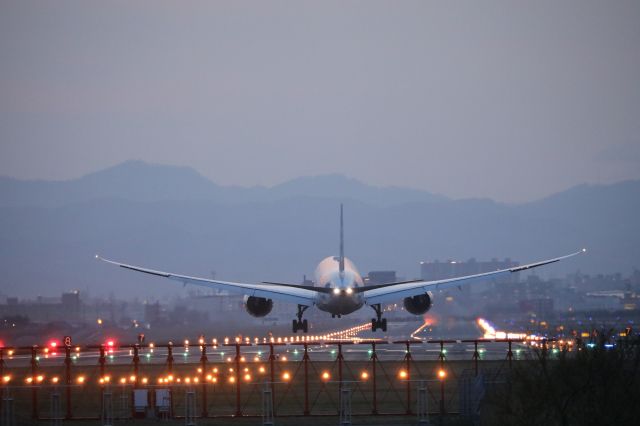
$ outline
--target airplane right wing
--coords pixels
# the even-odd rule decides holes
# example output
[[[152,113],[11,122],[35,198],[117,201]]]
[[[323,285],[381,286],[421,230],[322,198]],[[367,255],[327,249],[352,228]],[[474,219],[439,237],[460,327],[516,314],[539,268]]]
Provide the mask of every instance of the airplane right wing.
[[[432,281],[420,281],[401,283],[393,283],[385,285],[380,285],[370,289],[364,286],[363,297],[366,303],[370,305],[381,303],[386,303],[405,298],[423,294],[429,291],[446,289],[468,284],[474,282],[488,279],[542,266],[560,261],[586,252],[586,248],[579,251],[563,256],[516,267],[484,273],[448,279]]]
[[[308,306],[314,306],[318,292],[306,288],[286,286],[274,284],[256,284],[229,282],[189,276],[154,270],[109,260],[96,255],[96,259],[118,266],[122,268],[157,276],[180,282],[184,284],[191,284],[209,288],[228,291],[233,293],[276,300]]]

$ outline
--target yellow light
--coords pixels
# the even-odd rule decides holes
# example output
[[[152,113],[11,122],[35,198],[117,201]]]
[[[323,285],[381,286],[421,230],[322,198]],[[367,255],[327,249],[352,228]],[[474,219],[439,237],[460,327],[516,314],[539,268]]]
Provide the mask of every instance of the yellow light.
[[[109,381],[110,383],[110,376],[105,376],[104,379],[104,381],[108,383]]]
[[[246,382],[247,381],[250,381],[251,379],[251,375],[249,374],[245,374],[244,378]]]
[[[246,360],[244,356],[243,355],[240,359],[240,362],[245,362]]]
[[[406,379],[408,378],[408,374],[405,370],[401,370],[399,373],[400,380],[401,379]]]
[[[142,380],[143,385],[144,384],[147,384],[148,382],[148,380],[145,376]]]
[[[244,372],[249,372],[249,368],[244,368]]]
[[[361,379],[363,380],[367,380],[369,376],[367,372],[365,371],[364,370],[361,374]]]
[[[162,378],[158,378],[157,380],[158,384],[162,384],[164,381],[164,379]]]
[[[185,383],[190,383],[191,381],[192,380],[188,377],[187,377],[184,379]]]
[[[33,382],[33,378],[31,377],[27,377],[26,379],[26,383],[30,384],[31,383]]]
[[[259,362],[260,358],[257,356],[254,357],[254,362]]]
[[[97,324],[100,325],[102,325],[103,321],[101,318],[98,318],[97,320]]]
[[[77,379],[77,383],[79,384],[83,384],[85,381],[85,377],[83,376],[79,376]]]
[[[286,381],[290,380],[290,373],[288,372],[284,372],[282,376],[282,378],[285,382]]]
[[[11,379],[11,376],[10,375],[7,375],[3,376],[3,382],[5,383],[9,383]]]
[[[282,356],[281,361],[286,362],[287,361],[287,357],[286,356]]]
[[[39,383],[43,381],[44,380],[44,376],[42,375],[38,375],[36,378],[37,382]]]
[[[232,383],[236,382],[235,381],[235,377],[234,376],[230,376],[229,378],[229,382]]]
[[[215,374],[219,373],[218,372],[218,368],[216,367],[217,368],[213,368],[212,372]]]
[[[329,380],[330,378],[330,374],[326,371],[322,373],[322,379],[325,380]]]
[[[194,377],[193,380],[194,383],[198,383],[199,382],[199,378],[198,377]]]
[[[135,375],[131,375],[129,378],[130,382],[134,382],[136,381],[136,377]]]
[[[121,384],[125,384],[126,383],[126,379],[127,378],[124,377],[120,378],[120,382]]]
[[[100,384],[104,384],[104,378],[100,378],[99,381]]]
[[[439,369],[437,375],[438,373],[438,378],[442,380],[446,378],[446,371],[443,369]]]
[[[174,378],[173,375],[168,375],[167,378],[169,381],[173,381]]]
[[[213,376],[210,374],[209,373],[206,377],[207,380],[210,381],[211,381]]]
[[[202,368],[198,368],[197,371],[198,373],[202,373]]]
[[[52,383],[56,384],[57,382],[58,384],[59,378],[57,377],[53,377],[52,379]]]
[[[217,383],[217,378],[215,377],[213,377],[212,380],[213,383]]]
[[[259,372],[261,373],[265,373],[265,368],[262,366],[259,367]]]
[[[12,356],[14,354],[14,350],[9,350],[8,353],[9,356]]]

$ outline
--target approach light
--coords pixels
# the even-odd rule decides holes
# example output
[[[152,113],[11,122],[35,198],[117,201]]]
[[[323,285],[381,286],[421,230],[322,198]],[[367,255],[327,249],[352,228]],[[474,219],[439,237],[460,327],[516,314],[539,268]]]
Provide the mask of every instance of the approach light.
[[[85,377],[83,376],[79,376],[77,379],[77,383],[80,384],[84,384],[85,380]]]
[[[340,293],[340,289],[338,288],[334,288],[333,290],[333,294],[335,295],[339,295]]]
[[[330,375],[328,371],[327,373],[326,371],[322,373],[322,379],[325,380],[325,381],[330,379]]]
[[[443,369],[439,369],[437,373],[439,379],[443,380],[445,379],[447,374],[445,370]]]
[[[6,384],[10,382],[11,381],[11,377],[10,375],[7,375],[3,376],[3,383]]]
[[[251,381],[251,375],[249,374],[245,374],[244,378],[246,382],[247,381]]]
[[[350,287],[346,289],[346,293],[350,295],[353,293],[353,289]]]
[[[282,378],[285,382],[286,381],[290,380],[290,373],[288,372],[284,372],[282,376]]]
[[[408,378],[408,374],[405,370],[401,370],[399,373],[399,378],[402,379],[406,379]]]
[[[369,376],[368,373],[369,372],[363,371],[361,374],[361,379],[363,380],[367,380]]]

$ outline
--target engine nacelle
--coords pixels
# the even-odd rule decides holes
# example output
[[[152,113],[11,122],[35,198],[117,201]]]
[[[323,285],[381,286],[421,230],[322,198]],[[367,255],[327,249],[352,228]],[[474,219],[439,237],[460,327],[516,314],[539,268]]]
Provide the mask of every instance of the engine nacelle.
[[[407,311],[412,314],[416,315],[420,315],[425,313],[431,308],[432,304],[432,296],[431,292],[427,292],[420,295],[404,298],[404,306]]]
[[[254,317],[263,317],[270,313],[273,307],[273,301],[270,299],[258,297],[250,296],[245,296],[245,308],[248,313]]]

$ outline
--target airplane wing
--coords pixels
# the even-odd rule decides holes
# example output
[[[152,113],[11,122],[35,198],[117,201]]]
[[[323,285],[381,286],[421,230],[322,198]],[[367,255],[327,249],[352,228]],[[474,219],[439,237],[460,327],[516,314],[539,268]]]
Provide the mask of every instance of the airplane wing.
[[[586,252],[586,248],[579,251],[563,256],[534,263],[496,271],[454,278],[434,281],[422,281],[403,283],[394,283],[387,285],[382,285],[368,290],[364,286],[363,296],[365,303],[372,305],[380,303],[385,303],[422,294],[428,291],[447,289],[469,284],[478,281],[508,275],[512,273],[534,268],[560,261],[577,255]]]
[[[161,277],[176,281],[181,282],[185,285],[189,284],[221,290],[225,290],[233,293],[265,298],[298,304],[308,306],[313,306],[316,300],[317,292],[310,289],[286,286],[282,286],[275,284],[256,284],[229,282],[188,276],[181,275],[134,266],[106,259],[96,255],[96,259],[127,269]]]

